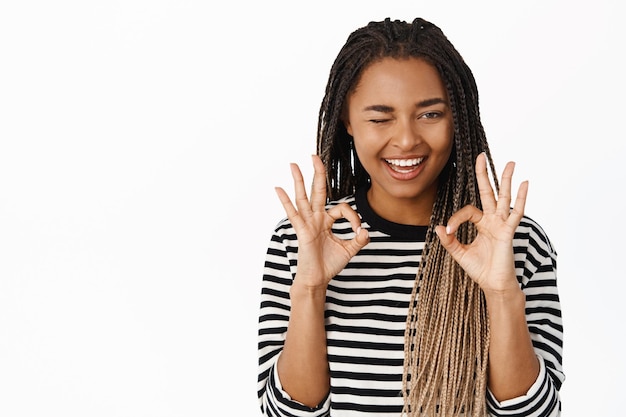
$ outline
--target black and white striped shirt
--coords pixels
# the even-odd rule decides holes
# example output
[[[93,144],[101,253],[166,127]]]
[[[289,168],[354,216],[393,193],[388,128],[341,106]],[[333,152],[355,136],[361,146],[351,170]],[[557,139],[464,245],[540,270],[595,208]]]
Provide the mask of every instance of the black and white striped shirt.
[[[327,348],[331,379],[331,390],[325,401],[316,408],[310,408],[290,399],[289,395],[282,389],[275,365],[283,346],[290,310],[289,290],[296,273],[298,244],[295,231],[286,219],[277,226],[269,245],[264,270],[259,323],[259,352],[258,396],[263,415],[282,417],[305,416],[357,417],[400,417],[404,399],[401,394],[404,351],[404,331],[410,297],[425,241],[426,227],[402,225],[386,221],[371,211],[364,191],[341,200],[351,205],[359,214],[370,235],[370,241],[330,283],[327,290],[326,313]],[[539,378],[526,395],[500,403],[488,392],[489,416],[518,416],[531,417],[558,416],[560,412],[559,389],[564,379],[562,368],[562,327],[559,301],[556,284],[556,254],[543,230],[526,216],[518,228],[513,241],[517,276],[526,297],[526,318],[541,367]],[[350,239],[354,234],[348,221],[341,219],[333,226],[333,232],[341,238]]]

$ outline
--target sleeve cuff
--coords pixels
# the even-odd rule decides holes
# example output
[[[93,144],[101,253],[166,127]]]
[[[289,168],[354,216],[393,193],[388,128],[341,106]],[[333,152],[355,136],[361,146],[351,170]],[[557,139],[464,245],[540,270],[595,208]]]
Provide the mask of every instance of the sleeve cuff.
[[[526,402],[535,396],[541,387],[546,376],[545,364],[542,357],[537,356],[540,365],[540,369],[539,374],[536,380],[533,384],[529,389],[525,395],[511,399],[500,402],[496,400],[490,390],[488,390],[490,396],[495,404],[500,408],[506,408],[522,403]]]
[[[278,359],[278,355],[270,372],[268,384],[268,394],[271,398],[270,402],[274,404],[276,409],[277,415],[283,415],[303,417],[318,417],[327,416],[330,408],[330,398],[329,394],[317,407],[310,407],[292,399],[288,393],[283,388],[278,373],[276,364]]]
[[[529,389],[526,394],[515,398],[502,401],[498,401],[488,388],[487,391],[487,397],[489,408],[491,408],[492,415],[503,416],[555,417],[560,415],[560,403],[558,393],[546,369],[544,359],[538,355],[540,370],[537,379]]]

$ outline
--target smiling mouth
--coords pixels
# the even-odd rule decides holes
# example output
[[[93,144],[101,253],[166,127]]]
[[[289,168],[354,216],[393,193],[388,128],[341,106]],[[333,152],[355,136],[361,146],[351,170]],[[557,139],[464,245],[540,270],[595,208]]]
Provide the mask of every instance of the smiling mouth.
[[[391,167],[391,169],[397,172],[402,173],[410,172],[417,168],[426,158],[422,157],[421,158],[405,159],[385,159],[386,163]]]

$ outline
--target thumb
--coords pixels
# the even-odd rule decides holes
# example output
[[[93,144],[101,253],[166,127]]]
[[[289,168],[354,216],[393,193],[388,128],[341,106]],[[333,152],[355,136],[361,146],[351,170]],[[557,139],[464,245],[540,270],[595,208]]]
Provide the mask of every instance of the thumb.
[[[457,240],[453,232],[448,233],[448,229],[445,227],[440,225],[435,227],[435,231],[442,245],[455,260],[459,259],[463,251],[463,247],[461,243]]]
[[[348,249],[352,257],[357,254],[362,248],[368,244],[370,240],[368,230],[363,228],[358,227],[356,231],[355,237],[351,240],[347,242]]]

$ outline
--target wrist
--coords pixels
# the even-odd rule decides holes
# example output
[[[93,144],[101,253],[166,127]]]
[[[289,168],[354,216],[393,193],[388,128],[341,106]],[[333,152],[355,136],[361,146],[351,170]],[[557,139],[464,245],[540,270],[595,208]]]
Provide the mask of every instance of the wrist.
[[[485,299],[488,311],[492,312],[495,310],[500,310],[504,309],[509,310],[518,310],[524,313],[525,309],[526,297],[524,292],[518,287],[510,289],[502,290],[496,290],[484,291]]]
[[[313,286],[299,283],[297,277],[293,283],[290,289],[290,299],[304,299],[317,300],[325,302],[326,295],[327,289],[327,285],[323,285]]]

